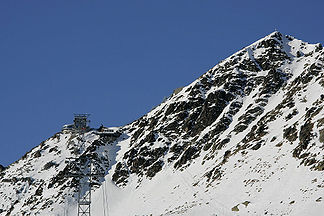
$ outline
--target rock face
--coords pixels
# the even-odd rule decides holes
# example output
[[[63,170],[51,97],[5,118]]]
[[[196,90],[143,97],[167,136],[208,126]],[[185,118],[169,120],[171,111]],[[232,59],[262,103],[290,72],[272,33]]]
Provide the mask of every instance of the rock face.
[[[277,119],[287,112],[285,120],[288,124],[281,131],[285,139],[291,142],[299,142],[294,149],[293,156],[298,157],[307,148],[312,136],[312,131],[320,128],[313,128],[315,119],[319,117],[323,104],[324,93],[323,88],[323,50],[320,44],[310,45],[289,36],[283,36],[280,32],[275,32],[265,38],[238,52],[217,65],[191,84],[183,88],[151,112],[140,119],[125,127],[131,134],[131,146],[122,159],[127,168],[119,163],[113,177],[116,183],[120,184],[127,181],[125,169],[129,169],[131,173],[141,176],[147,176],[147,172],[154,163],[161,160],[174,165],[178,169],[187,165],[203,151],[208,153],[207,157],[213,157],[214,152],[223,148],[231,142],[233,137],[242,137],[237,146],[235,152],[250,148],[256,150],[265,144],[264,136],[269,134],[269,124],[274,124]],[[317,98],[309,102],[303,92],[307,91],[308,85],[312,80],[317,86]],[[322,159],[317,157],[315,164],[320,164]],[[305,102],[295,97],[304,97]],[[272,101],[278,102],[274,108]],[[309,108],[305,116],[304,109]],[[125,175],[119,175],[124,170]],[[304,115],[304,122],[300,119]],[[315,104],[321,105],[315,108]]]
[[[178,89],[166,100],[143,117],[121,128],[121,133],[111,139],[90,131],[86,136],[87,145],[82,149],[78,144],[78,135],[60,133],[39,145],[0,174],[0,215],[33,215],[35,211],[48,215],[63,214],[58,209],[69,209],[64,205],[75,206],[73,195],[76,191],[77,179],[67,178],[66,174],[71,170],[64,162],[67,157],[78,157],[82,160],[94,159],[98,170],[107,174],[104,185],[102,179],[96,179],[97,188],[94,192],[94,199],[110,202],[111,215],[196,215],[198,211],[208,215],[305,215],[310,214],[317,215],[324,211],[323,199],[324,189],[324,51],[321,44],[309,44],[277,32],[273,33],[234,54],[218,64],[189,85]],[[114,195],[118,197],[118,202],[112,198],[107,201],[99,191],[115,191],[115,186],[120,188]],[[103,208],[99,205],[93,209],[95,214],[102,215],[97,210]]]

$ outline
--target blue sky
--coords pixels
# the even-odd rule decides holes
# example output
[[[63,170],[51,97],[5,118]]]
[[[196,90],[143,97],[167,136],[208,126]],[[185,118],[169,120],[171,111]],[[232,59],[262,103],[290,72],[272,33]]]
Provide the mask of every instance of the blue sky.
[[[177,87],[187,85],[220,61],[238,50],[267,35],[276,29],[285,34],[293,35],[299,39],[312,43],[324,42],[323,13],[323,1],[259,1],[171,0],[156,1],[148,0],[93,1],[77,0],[59,0],[51,1],[37,0],[0,1],[0,89],[2,121],[0,125],[1,137],[0,164],[5,165],[12,163],[41,142],[60,130],[62,125],[73,121],[73,113],[91,113],[91,126],[96,127],[102,123],[107,126],[118,126],[127,124],[140,117],[157,105]]]

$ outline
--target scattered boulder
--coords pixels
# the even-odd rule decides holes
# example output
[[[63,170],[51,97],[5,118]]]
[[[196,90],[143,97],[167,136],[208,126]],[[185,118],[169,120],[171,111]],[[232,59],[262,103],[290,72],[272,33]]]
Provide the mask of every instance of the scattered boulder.
[[[233,209],[230,210],[237,212],[239,211],[238,205],[237,205],[231,208]]]

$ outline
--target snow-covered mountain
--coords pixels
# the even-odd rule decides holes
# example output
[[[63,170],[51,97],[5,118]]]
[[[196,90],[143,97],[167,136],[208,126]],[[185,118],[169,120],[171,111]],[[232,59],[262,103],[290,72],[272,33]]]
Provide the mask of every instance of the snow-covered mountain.
[[[274,32],[264,38],[239,51],[218,64],[189,85],[175,90],[170,97],[143,117],[126,126],[119,128],[120,134],[113,136],[99,133],[95,130],[89,131],[83,138],[87,144],[80,146],[80,135],[72,132],[59,132],[33,149],[19,160],[4,169],[0,168],[0,215],[76,215],[76,191],[77,179],[67,176],[72,168],[66,161],[68,157],[78,157],[82,161],[92,159],[98,172],[104,172],[106,176],[95,179],[92,200],[92,215],[128,216],[137,215],[312,215],[322,215],[324,210],[324,50],[321,44],[309,44],[278,32]]]

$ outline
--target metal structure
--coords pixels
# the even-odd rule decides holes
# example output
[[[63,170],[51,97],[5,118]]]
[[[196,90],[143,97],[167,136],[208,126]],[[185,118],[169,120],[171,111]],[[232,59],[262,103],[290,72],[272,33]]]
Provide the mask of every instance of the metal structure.
[[[80,132],[84,132],[85,131],[89,128],[88,124],[90,121],[89,122],[88,117],[91,115],[89,114],[74,114],[74,129]]]
[[[69,173],[67,177],[74,177],[77,179],[78,183],[77,190],[78,190],[77,194],[78,208],[78,216],[89,216],[91,215],[90,211],[91,203],[91,193],[92,171],[92,160],[82,161],[78,158],[68,158],[69,167],[75,171]]]
[[[87,155],[80,152],[80,156],[76,158],[67,158],[70,170],[68,177],[73,177],[77,179],[78,185],[77,187],[78,191],[77,199],[78,201],[78,216],[91,216],[90,207],[91,209],[91,199],[92,181],[93,177],[103,176],[103,174],[93,172],[93,164],[92,159],[87,157]],[[89,114],[74,114],[74,128],[75,132],[79,133],[80,138],[79,141],[79,148],[82,149],[85,147],[85,143],[84,134],[89,127],[88,124],[90,121],[88,120]]]

